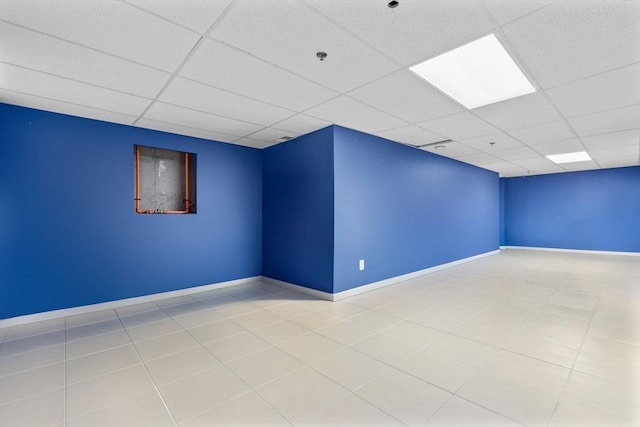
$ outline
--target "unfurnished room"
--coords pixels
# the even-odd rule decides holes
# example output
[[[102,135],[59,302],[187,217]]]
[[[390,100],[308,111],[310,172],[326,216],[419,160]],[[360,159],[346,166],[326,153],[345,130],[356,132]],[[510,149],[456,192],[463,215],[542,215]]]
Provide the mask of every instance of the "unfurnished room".
[[[426,426],[631,427],[640,425],[640,0],[0,0],[0,427],[347,427]]]

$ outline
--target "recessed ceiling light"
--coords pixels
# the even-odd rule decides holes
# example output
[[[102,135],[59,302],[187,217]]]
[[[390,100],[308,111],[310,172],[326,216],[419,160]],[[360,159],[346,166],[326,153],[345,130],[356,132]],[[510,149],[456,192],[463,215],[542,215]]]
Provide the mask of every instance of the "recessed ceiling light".
[[[576,162],[588,161],[592,160],[587,152],[581,151],[583,152],[576,152],[568,153],[553,155],[547,155],[546,157],[550,160],[557,164],[569,163]]]
[[[410,70],[458,102],[470,109],[502,101],[535,92],[535,88],[523,73],[493,33],[482,38],[411,67]]]
[[[444,150],[445,148],[445,146],[443,145],[439,145],[435,146],[435,149],[438,150]]]

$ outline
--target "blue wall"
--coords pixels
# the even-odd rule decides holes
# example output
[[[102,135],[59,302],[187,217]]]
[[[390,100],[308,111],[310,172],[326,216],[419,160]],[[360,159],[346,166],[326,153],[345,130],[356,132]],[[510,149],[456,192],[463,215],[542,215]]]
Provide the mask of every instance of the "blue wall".
[[[499,243],[499,179],[496,173],[359,132],[335,126],[334,148],[335,188],[335,228],[334,293],[362,285],[498,249]],[[365,271],[359,271],[358,259],[365,259]]]
[[[499,186],[500,191],[499,195],[500,199],[499,204],[500,202],[499,209],[499,223],[500,245],[502,246],[506,245],[505,215],[505,194],[506,178],[499,178],[500,183]]]
[[[261,274],[261,221],[262,215],[261,154],[258,150],[159,132],[0,104],[0,318],[102,302],[253,276]],[[134,213],[133,194],[133,144],[138,144],[197,153],[197,215],[142,215]]]
[[[507,245],[640,252],[640,167],[516,178],[499,179],[495,173],[335,125],[262,151],[227,144],[0,104],[0,318],[127,298],[253,276],[260,274],[327,292],[337,292],[494,250],[502,243]],[[197,215],[137,215],[133,205],[133,144],[197,153]],[[366,260],[366,270],[358,271],[358,260]]]
[[[505,179],[505,224],[507,245],[572,249],[640,252],[640,166],[632,167]]]
[[[333,193],[334,189],[333,166],[333,128],[329,127],[295,139],[263,150],[263,275],[273,278],[327,292],[332,292],[333,274]]]

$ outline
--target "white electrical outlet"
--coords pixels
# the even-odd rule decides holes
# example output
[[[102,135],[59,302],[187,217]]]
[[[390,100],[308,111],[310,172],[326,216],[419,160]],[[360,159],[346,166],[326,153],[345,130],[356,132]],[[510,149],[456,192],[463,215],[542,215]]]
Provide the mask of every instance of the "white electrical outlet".
[[[359,261],[359,270],[361,271],[365,269],[365,261],[366,260],[362,259],[360,260]]]

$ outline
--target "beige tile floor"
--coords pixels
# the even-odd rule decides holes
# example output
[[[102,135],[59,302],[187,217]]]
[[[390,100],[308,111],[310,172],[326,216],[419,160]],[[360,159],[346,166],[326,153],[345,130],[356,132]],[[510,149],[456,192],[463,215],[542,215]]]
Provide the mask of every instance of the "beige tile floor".
[[[4,427],[196,426],[522,426],[639,426],[640,318],[640,258],[511,250],[502,253],[334,303],[318,300],[265,283],[254,283],[140,305],[0,329],[0,425]]]

